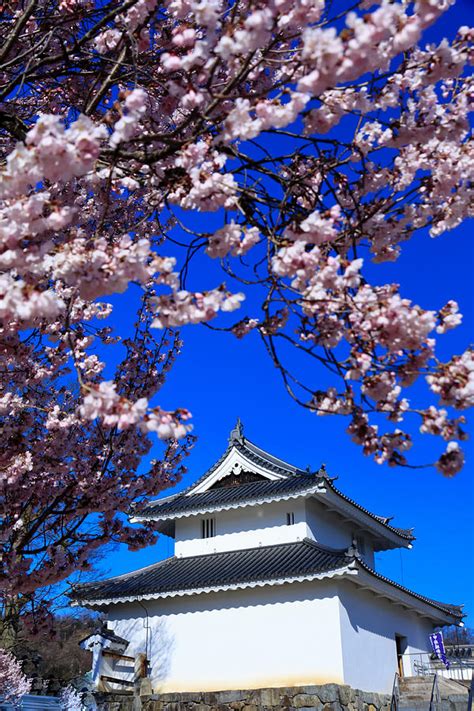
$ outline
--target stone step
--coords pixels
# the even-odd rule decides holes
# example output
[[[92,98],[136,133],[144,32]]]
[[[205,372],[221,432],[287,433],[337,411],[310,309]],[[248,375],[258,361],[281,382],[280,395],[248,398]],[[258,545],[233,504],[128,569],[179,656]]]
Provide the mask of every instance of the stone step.
[[[400,694],[405,695],[424,695],[428,694],[431,695],[433,688],[432,686],[427,686],[425,687],[411,688],[409,689],[401,690]]]
[[[401,696],[413,696],[411,695],[422,697],[431,696],[432,691],[432,687],[421,687],[418,689],[413,689],[401,690],[400,693]]]

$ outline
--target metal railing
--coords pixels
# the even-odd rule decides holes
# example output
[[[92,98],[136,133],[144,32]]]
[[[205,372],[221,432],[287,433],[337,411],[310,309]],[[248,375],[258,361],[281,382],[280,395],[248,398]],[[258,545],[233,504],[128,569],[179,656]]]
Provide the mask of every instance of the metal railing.
[[[390,706],[390,711],[398,711],[400,699],[400,685],[399,687],[400,678],[399,674],[395,673],[394,681],[392,690],[392,694]]]
[[[431,695],[430,702],[430,708],[429,706],[430,711],[434,711],[437,707],[441,700],[441,698],[438,683],[438,676],[436,672],[434,675]]]
[[[440,677],[461,681],[470,681],[474,670],[474,659],[470,662],[451,656],[447,657],[450,665],[448,670],[441,660],[440,660],[431,653],[423,653],[404,653],[401,658],[405,662],[404,669],[406,675],[425,676],[436,674]]]

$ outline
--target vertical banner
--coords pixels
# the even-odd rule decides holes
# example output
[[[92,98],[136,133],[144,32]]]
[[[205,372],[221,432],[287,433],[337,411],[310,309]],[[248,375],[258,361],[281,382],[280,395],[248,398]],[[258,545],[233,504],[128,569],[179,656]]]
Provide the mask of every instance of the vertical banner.
[[[442,661],[446,668],[449,669],[450,664],[447,658],[444,645],[443,635],[441,631],[439,631],[429,635],[431,645],[434,652],[440,661]]]

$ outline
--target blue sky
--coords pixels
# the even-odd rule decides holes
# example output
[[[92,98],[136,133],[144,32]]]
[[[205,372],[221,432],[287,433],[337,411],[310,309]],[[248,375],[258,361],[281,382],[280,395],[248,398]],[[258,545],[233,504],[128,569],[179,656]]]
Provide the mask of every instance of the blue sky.
[[[314,469],[324,462],[330,475],[338,475],[337,487],[377,514],[395,516],[394,525],[415,528],[416,540],[412,551],[395,551],[377,554],[376,564],[380,572],[422,594],[442,601],[464,604],[469,615],[466,624],[474,627],[474,529],[473,525],[474,495],[473,472],[474,448],[471,440],[465,443],[466,467],[454,479],[445,479],[434,469],[391,469],[378,465],[363,455],[346,434],[347,420],[336,417],[318,417],[300,408],[287,395],[256,334],[239,341],[227,334],[216,334],[203,327],[188,327],[183,332],[185,347],[157,400],[164,407],[184,406],[191,410],[197,443],[188,461],[189,471],[177,489],[185,487],[200,476],[221,454],[226,447],[229,432],[238,416],[242,418],[247,436],[262,447],[293,464]],[[435,239],[422,232],[402,247],[402,255],[396,263],[370,266],[365,273],[379,283],[395,281],[402,284],[402,295],[427,308],[439,308],[450,299],[457,300],[464,317],[462,326],[440,338],[439,353],[442,358],[463,351],[474,338],[474,305],[472,285],[474,258],[471,222]],[[100,575],[120,574],[154,562],[172,553],[172,542],[164,536],[157,546],[131,554],[123,547],[110,551],[99,566]],[[474,18],[473,5],[467,0],[457,4],[430,35],[430,41],[453,33],[454,28]],[[442,445],[426,434],[415,436],[416,461],[430,461],[442,451]],[[125,302],[121,301],[122,309],[117,315],[121,318],[127,316]]]

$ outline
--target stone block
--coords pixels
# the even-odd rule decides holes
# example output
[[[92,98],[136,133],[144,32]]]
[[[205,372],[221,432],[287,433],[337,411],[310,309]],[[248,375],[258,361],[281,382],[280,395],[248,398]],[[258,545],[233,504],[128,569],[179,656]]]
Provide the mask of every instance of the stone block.
[[[333,701],[325,703],[323,707],[322,706],[323,711],[343,711],[342,707],[339,702],[338,699],[337,701]]]
[[[320,700],[323,704],[335,702],[338,702],[339,696],[338,691],[339,687],[335,684],[326,684],[319,687],[317,694]]]
[[[362,700],[365,704],[370,705],[374,705],[376,701],[377,694],[373,693],[375,692],[370,692],[360,691],[359,693]]]
[[[265,707],[276,707],[280,705],[280,700],[281,696],[280,694],[280,690],[276,688],[269,688],[260,690],[260,695],[261,705]]]
[[[218,704],[225,704],[236,701],[242,701],[247,699],[247,693],[241,690],[230,690],[228,691],[222,691],[216,692],[216,696]]]
[[[181,692],[178,694],[169,694],[169,701],[178,701],[184,703],[201,703],[203,700],[203,695],[199,693],[193,692]]]
[[[203,703],[199,703],[192,706],[193,711],[211,711],[211,709],[210,705]]]
[[[355,697],[355,691],[350,686],[346,685],[341,685],[338,690],[339,698],[340,701],[343,706],[348,706],[351,701],[354,701]]]
[[[218,695],[216,692],[204,692],[201,697],[201,702],[208,704],[212,706],[216,706],[219,704]]]
[[[322,709],[322,704],[318,696],[311,694],[304,694],[300,693],[293,696],[292,701],[292,706],[296,708],[313,707],[320,709]]]
[[[152,689],[151,680],[148,678],[144,678],[140,680],[139,687],[139,693],[140,697],[147,696],[151,696],[152,694]]]
[[[243,707],[243,711],[259,711],[259,709],[258,705],[254,704],[245,704]]]
[[[261,696],[262,690],[258,689],[254,689],[249,691],[245,700],[247,705],[254,705],[259,708],[263,705],[261,700]]]

